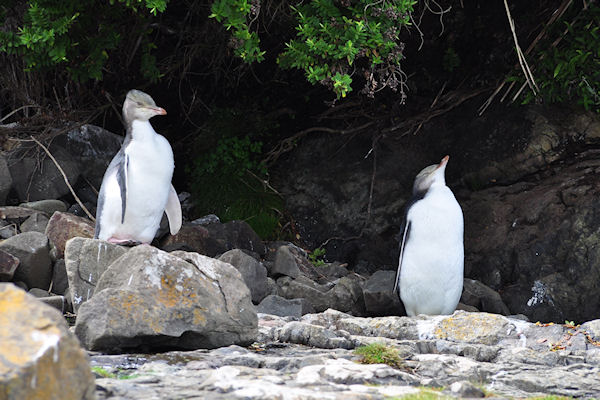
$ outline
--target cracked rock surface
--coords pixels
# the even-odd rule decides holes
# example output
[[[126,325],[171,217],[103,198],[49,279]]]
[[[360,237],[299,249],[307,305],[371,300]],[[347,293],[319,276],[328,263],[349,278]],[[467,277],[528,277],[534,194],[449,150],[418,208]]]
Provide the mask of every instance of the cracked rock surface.
[[[360,318],[332,310],[296,318],[259,314],[259,332],[257,342],[247,348],[234,345],[213,350],[177,351],[151,355],[136,354],[122,355],[91,354],[91,364],[103,370],[108,377],[97,376],[97,399],[236,399],[382,399],[424,392],[443,397],[469,397],[522,398],[550,395],[590,398],[600,396],[600,352],[597,319],[578,327],[569,325],[535,324],[499,315],[458,311],[450,316]],[[376,342],[394,346],[404,360],[402,369],[382,364],[362,364],[352,348]]]

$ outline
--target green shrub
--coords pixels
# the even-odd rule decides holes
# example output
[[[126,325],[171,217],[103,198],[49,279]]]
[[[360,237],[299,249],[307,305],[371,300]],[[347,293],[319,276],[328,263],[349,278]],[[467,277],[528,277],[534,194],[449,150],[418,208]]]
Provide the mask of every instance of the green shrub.
[[[285,50],[278,56],[278,63],[283,68],[296,68],[304,71],[307,80],[313,84],[320,83],[332,90],[338,98],[346,96],[352,89],[353,75],[363,76],[366,82],[362,92],[371,97],[386,86],[395,91],[399,89],[403,95],[404,75],[399,67],[403,56],[404,45],[399,39],[400,28],[410,25],[411,15],[416,0],[391,0],[375,2],[371,0],[310,0],[290,7],[296,20],[296,37],[287,42]],[[248,19],[257,19],[260,9],[258,1],[238,0],[216,0],[213,5],[211,16],[223,23],[226,28],[232,30],[232,35],[236,43],[236,54],[248,62],[264,60],[264,51],[259,50],[259,39],[256,32],[250,32]]]
[[[572,5],[570,10],[549,29],[546,41],[541,42],[538,47],[544,49],[536,54],[534,76],[540,90],[539,96],[546,103],[576,103],[590,110],[600,111],[600,7],[594,3],[590,3],[587,10],[577,9],[577,5]],[[522,99],[523,103],[528,103],[537,99],[531,91],[525,91]],[[513,79],[523,82],[520,76]],[[558,41],[559,36],[563,38]]]
[[[0,7],[0,21],[4,21],[6,30],[0,31],[0,53],[22,56],[26,69],[33,70],[64,69],[72,79],[79,81],[92,79],[101,80],[110,52],[118,47],[123,38],[121,32],[127,31],[141,40],[142,73],[146,78],[155,79],[159,76],[157,70],[150,65],[154,60],[151,55],[152,46],[148,39],[152,29],[147,28],[151,16],[165,10],[168,0],[112,0],[108,2],[89,0],[66,0],[62,1],[44,0],[15,1]],[[123,28],[131,18],[141,19],[137,32]],[[19,26],[6,26],[9,17],[18,20]],[[23,15],[14,14],[20,8],[16,4],[25,5]]]
[[[273,126],[274,122],[262,119],[259,113],[241,113],[231,109],[219,109],[214,112],[211,119],[208,123],[207,134],[199,139],[196,153],[199,154],[188,168],[192,178],[192,191],[194,195],[196,212],[203,215],[214,213],[224,222],[232,220],[246,220],[262,238],[274,238],[283,206],[282,198],[267,184],[267,169],[261,161],[262,143],[258,138],[266,135]]]

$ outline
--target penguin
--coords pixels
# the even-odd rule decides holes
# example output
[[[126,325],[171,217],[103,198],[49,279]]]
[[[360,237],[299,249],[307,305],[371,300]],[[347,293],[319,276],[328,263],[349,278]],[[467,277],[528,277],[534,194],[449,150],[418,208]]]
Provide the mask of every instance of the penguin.
[[[171,181],[174,169],[174,157],[169,141],[154,130],[149,121],[153,116],[167,114],[164,109],[156,105],[152,97],[141,91],[133,89],[127,93],[122,112],[126,128],[126,136],[122,147],[112,160],[104,175],[98,198],[94,238],[118,244],[150,244],[158,229],[164,212],[167,216],[171,234],[175,235],[181,227],[182,217],[180,202]]]
[[[445,170],[450,156],[445,156],[440,163],[426,167],[416,176],[413,187],[412,198],[407,205],[401,230],[401,241],[399,261],[394,287],[405,307],[408,317],[422,314],[433,315],[447,315],[454,312],[462,294],[464,269],[464,249],[463,238],[464,226],[462,210],[453,193],[445,184]]]

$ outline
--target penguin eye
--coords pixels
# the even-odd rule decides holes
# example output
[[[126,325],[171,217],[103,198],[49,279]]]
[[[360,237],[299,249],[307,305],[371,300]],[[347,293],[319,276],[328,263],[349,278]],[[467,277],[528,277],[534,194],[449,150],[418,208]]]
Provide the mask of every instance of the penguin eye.
[[[141,102],[137,102],[137,106],[142,107],[143,107],[143,103]]]

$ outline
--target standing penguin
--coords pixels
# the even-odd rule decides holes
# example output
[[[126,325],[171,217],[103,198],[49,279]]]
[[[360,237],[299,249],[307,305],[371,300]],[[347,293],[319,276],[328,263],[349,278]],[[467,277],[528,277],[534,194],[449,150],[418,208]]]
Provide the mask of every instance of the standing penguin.
[[[166,111],[156,105],[153,99],[147,94],[138,90],[131,90],[127,94],[123,107],[123,115],[126,126],[126,137],[120,150],[111,161],[104,175],[98,199],[95,232],[94,238],[119,244],[150,243],[154,238],[159,226],[164,211],[168,216],[171,235],[176,234],[180,230],[182,219],[181,208],[177,194],[171,183],[174,167],[173,152],[167,140],[155,131],[148,120],[156,115],[165,115]]]
[[[445,169],[450,156],[445,156],[439,164],[426,167],[416,176],[413,187],[413,197],[406,208],[404,221],[401,230],[402,238],[398,268],[395,280],[394,293],[399,288],[399,294],[409,317],[421,314],[435,315],[442,314],[451,314],[456,308],[462,293],[464,269],[464,257],[463,234],[464,227],[462,210],[451,190],[445,184]]]

